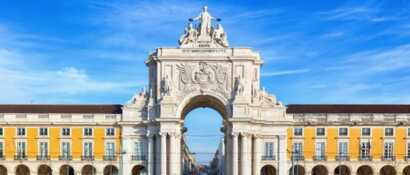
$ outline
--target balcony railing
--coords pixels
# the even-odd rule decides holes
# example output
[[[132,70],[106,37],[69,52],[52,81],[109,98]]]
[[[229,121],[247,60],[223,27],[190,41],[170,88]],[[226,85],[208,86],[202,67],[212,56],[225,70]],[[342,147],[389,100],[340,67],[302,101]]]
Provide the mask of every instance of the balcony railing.
[[[84,155],[80,158],[83,160],[90,161],[94,160],[94,156],[90,155]]]
[[[16,160],[27,160],[27,156],[25,155],[15,155],[14,158]]]
[[[50,160],[50,157],[47,155],[37,155],[37,160]]]
[[[146,160],[146,159],[145,155],[133,155],[131,156],[132,160]]]
[[[112,161],[116,160],[116,156],[114,155],[104,155],[103,159],[104,157],[104,160],[108,161]]]
[[[322,161],[326,160],[326,156],[322,155],[318,156],[314,156],[313,159],[313,160],[318,161]]]
[[[395,156],[389,155],[391,156],[382,156],[381,160],[382,159],[384,161],[394,161],[395,160]]]
[[[293,155],[292,158],[292,160],[296,161],[300,161],[304,160],[304,156],[302,155]]]
[[[68,155],[62,155],[64,156],[59,156],[59,160],[72,160],[72,156]]]
[[[372,156],[368,155],[366,156],[360,156],[359,159],[361,161],[371,161],[372,160]]]
[[[336,155],[336,160],[341,161],[346,161],[350,160],[349,156],[345,155],[338,155],[337,157]]]
[[[262,156],[262,160],[275,160],[275,156],[273,155],[264,155],[266,156]]]

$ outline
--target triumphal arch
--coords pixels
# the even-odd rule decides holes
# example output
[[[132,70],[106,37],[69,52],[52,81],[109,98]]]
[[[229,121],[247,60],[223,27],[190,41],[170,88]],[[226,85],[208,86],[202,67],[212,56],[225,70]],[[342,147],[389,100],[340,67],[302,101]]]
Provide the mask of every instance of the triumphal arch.
[[[224,172],[228,175],[244,175],[259,174],[261,166],[262,140],[271,140],[277,144],[277,167],[284,167],[277,170],[279,174],[287,174],[287,168],[286,151],[278,150],[287,150],[286,135],[286,126],[291,121],[286,116],[285,107],[273,96],[260,88],[260,69],[263,61],[259,54],[248,48],[235,48],[229,47],[227,35],[218,19],[212,16],[205,6],[198,17],[190,19],[183,34],[180,38],[178,48],[158,48],[151,54],[145,62],[149,71],[149,88],[136,95],[129,104],[124,106],[122,125],[127,126],[127,121],[129,127],[123,127],[123,144],[124,150],[132,150],[128,146],[134,137],[140,133],[144,133],[143,137],[147,137],[147,174],[166,175],[182,175],[183,162],[181,148],[183,133],[183,125],[186,114],[197,107],[210,107],[219,112],[224,121],[223,128],[225,145]],[[139,118],[142,122],[135,123],[135,118]]]

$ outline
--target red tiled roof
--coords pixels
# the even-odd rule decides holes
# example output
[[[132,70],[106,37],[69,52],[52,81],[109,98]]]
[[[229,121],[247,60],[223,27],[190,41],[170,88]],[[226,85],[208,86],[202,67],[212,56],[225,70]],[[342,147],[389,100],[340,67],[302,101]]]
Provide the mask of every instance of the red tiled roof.
[[[354,104],[289,104],[287,107],[287,113],[410,113],[410,104]]]
[[[102,113],[117,114],[121,114],[122,112],[122,108],[121,110],[122,105],[117,104],[99,105],[59,105],[51,104],[53,105],[39,104],[2,104],[4,105],[0,105],[0,113]]]

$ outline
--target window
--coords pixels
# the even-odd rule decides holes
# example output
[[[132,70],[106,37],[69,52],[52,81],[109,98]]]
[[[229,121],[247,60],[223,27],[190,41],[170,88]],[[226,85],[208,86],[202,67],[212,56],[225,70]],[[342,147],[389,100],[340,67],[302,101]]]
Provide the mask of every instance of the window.
[[[71,153],[70,142],[62,142],[62,153],[61,155],[66,158],[70,157]]]
[[[394,136],[394,129],[392,128],[385,128],[384,133],[385,131],[385,136]]]
[[[316,136],[325,136],[325,128],[316,128]]]
[[[115,155],[115,144],[112,142],[107,142],[105,148],[105,155],[109,157],[114,157]]]
[[[323,142],[317,142],[315,148],[316,148],[315,151],[316,160],[324,160],[325,152],[325,143]]]
[[[294,136],[303,136],[303,128],[294,128]]]
[[[360,145],[360,157],[362,160],[365,159],[369,159],[370,157],[370,142],[361,142]]]
[[[338,160],[347,160],[348,152],[348,143],[346,142],[339,142],[338,147]]]
[[[25,128],[17,128],[17,135],[20,136],[25,136]]]
[[[3,128],[0,128],[0,136],[3,136]]]
[[[91,142],[84,142],[84,146],[83,149],[84,155],[82,156],[89,158],[91,158],[93,155],[93,143]]]
[[[92,132],[92,128],[84,128],[84,136],[92,136],[93,130]]]
[[[62,136],[70,136],[70,128],[62,128]]]
[[[384,145],[384,160],[392,160],[393,158],[393,143],[391,142],[385,142]]]
[[[407,131],[407,136],[410,136],[410,128],[408,128]]]
[[[48,128],[40,128],[40,136],[47,136],[48,134]]]
[[[304,159],[303,158],[303,144],[299,142],[295,142],[297,143],[293,143],[293,148],[292,146],[293,150],[292,151],[293,159],[300,160]]]
[[[264,159],[267,159],[272,160],[273,158],[273,149],[274,151],[273,145],[274,147],[273,142],[265,142],[264,153]]]
[[[4,146],[3,142],[0,142],[0,158],[3,158],[4,156]]]
[[[142,142],[135,142],[134,145],[134,154],[137,156],[142,156],[143,154],[144,147]]]
[[[115,129],[113,128],[106,128],[106,136],[114,136],[115,134]]]
[[[38,156],[43,157],[47,157],[48,155],[48,142],[40,142],[40,153],[39,151],[40,155]]]
[[[339,136],[348,136],[348,128],[339,128]]]
[[[26,142],[22,141],[18,141],[17,144],[17,156],[20,158],[22,158],[26,156]]]
[[[371,129],[369,128],[362,128],[362,136],[371,136]]]
[[[410,143],[407,143],[407,159],[409,159],[410,157]]]

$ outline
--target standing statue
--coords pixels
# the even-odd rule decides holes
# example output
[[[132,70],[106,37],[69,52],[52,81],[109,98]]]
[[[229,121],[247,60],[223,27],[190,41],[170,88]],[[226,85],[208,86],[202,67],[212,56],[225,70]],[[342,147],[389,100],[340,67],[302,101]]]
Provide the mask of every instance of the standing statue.
[[[244,87],[241,76],[239,76],[235,78],[235,88],[236,96],[241,95],[243,95],[244,89]]]
[[[162,96],[166,96],[170,95],[170,85],[169,87],[170,83],[169,80],[168,75],[164,78],[162,78],[160,85],[161,83],[161,94]]]
[[[216,18],[213,17],[209,14],[207,6],[205,6],[204,5],[203,10],[198,17],[192,19],[194,20],[198,20],[200,21],[199,26],[199,32],[200,36],[202,36],[209,35],[211,31],[212,23],[211,25],[211,20]]]

